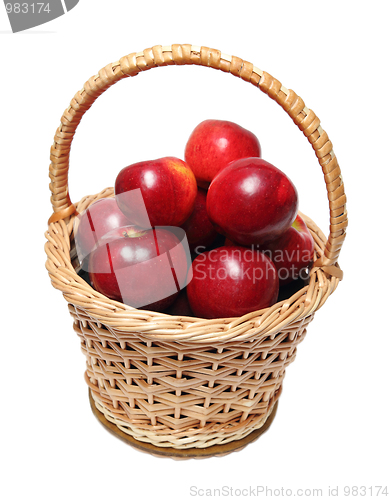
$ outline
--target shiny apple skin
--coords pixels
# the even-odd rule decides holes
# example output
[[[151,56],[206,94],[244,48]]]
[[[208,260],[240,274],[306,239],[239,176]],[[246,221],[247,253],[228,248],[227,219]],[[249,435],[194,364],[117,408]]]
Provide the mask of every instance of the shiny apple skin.
[[[89,269],[89,275],[92,285],[97,291],[110,298],[124,303],[133,307],[146,309],[154,311],[162,311],[171,305],[175,300],[179,291],[186,279],[189,264],[185,250],[176,235],[164,228],[158,228],[138,231],[139,236],[132,230],[131,236],[124,236],[124,228],[118,228],[101,239],[98,247],[90,254]],[[167,263],[166,253],[175,248],[174,273]],[[154,300],[156,290],[159,290],[159,300]],[[121,285],[117,282],[121,279]]]
[[[314,240],[302,217],[298,214],[291,227],[278,239],[262,246],[257,244],[254,248],[260,250],[264,253],[272,260],[278,272],[280,286],[283,286],[300,277],[303,281],[307,278],[306,273],[301,272],[311,267],[314,255]],[[235,246],[236,243],[226,238],[224,244],[226,246]]]
[[[298,193],[290,179],[280,170],[271,164],[260,158],[245,158],[232,163],[218,174],[210,185],[207,196],[207,212],[217,231],[238,244],[246,246],[261,244],[277,239],[291,226],[298,212]]]
[[[189,245],[191,251],[195,251],[197,247],[202,247],[202,249],[212,244],[216,238],[218,234],[208,216],[206,207],[207,193],[204,189],[198,188],[194,209],[190,216],[181,226],[186,233]]]
[[[85,210],[79,215],[79,222],[75,238],[75,242],[78,255],[80,262],[89,254],[99,239],[106,234],[116,228],[129,224],[129,221],[117,205],[115,198],[104,198],[94,202]]]
[[[236,317],[271,306],[276,302],[279,290],[279,283],[276,268],[270,259],[261,252],[238,246],[222,247],[201,254],[193,261],[193,276],[186,289],[190,306],[196,317],[211,319],[227,317]]]
[[[261,249],[266,255],[272,259],[278,272],[280,284],[284,285],[300,277],[303,279],[305,277],[302,272],[311,266],[314,254],[314,240],[301,216],[298,214],[291,227],[280,237],[276,240],[265,245]]]
[[[185,160],[193,171],[195,175],[197,182],[200,187],[207,188],[216,175],[231,162],[241,158],[250,157],[261,157],[261,147],[258,138],[251,132],[237,124],[229,121],[219,120],[205,120],[196,127],[191,134],[187,142],[185,149]]]
[[[119,207],[131,223],[143,227],[168,226],[179,226],[184,223],[193,210],[197,193],[197,185],[193,172],[185,162],[175,157],[166,157],[158,159],[140,162],[128,166],[121,170],[117,176],[115,183],[115,194],[117,203]],[[132,200],[130,192],[140,188],[143,197],[149,221],[145,223],[145,216],[144,207],[140,204],[135,204]]]

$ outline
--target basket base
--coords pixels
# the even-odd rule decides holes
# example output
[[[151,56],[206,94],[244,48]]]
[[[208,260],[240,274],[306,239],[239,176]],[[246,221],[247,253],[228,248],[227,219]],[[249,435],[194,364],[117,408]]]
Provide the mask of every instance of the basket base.
[[[216,445],[205,448],[179,449],[158,447],[154,445],[137,440],[119,429],[116,425],[108,421],[103,414],[96,407],[90,389],[89,390],[89,399],[92,411],[95,416],[103,426],[111,433],[121,440],[140,451],[150,454],[157,457],[162,457],[171,458],[177,460],[208,458],[218,456],[224,456],[236,451],[239,451],[259,438],[262,434],[268,430],[275,416],[277,410],[278,402],[277,400],[271,413],[261,428],[257,429],[242,439],[220,445]]]

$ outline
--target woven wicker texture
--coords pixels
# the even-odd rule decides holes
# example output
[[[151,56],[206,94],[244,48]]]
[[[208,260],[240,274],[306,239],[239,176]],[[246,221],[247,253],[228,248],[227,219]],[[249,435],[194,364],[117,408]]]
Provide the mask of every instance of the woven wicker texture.
[[[337,260],[346,232],[347,223],[346,200],[340,169],[330,141],[314,112],[307,108],[301,98],[267,73],[236,57],[227,56],[214,49],[189,45],[174,45],[167,47],[156,46],[141,52],[131,54],[104,68],[86,82],[82,90],[77,92],[63,115],[51,149],[50,186],[53,211],[46,234],[47,269],[54,287],[60,290],[68,303],[87,363],[85,378],[98,409],[123,431],[139,440],[163,447],[185,448],[192,447],[203,448],[243,438],[263,425],[280,395],[286,367],[295,359],[297,345],[304,339],[307,325],[337,286],[342,276]],[[139,310],[107,298],[94,290],[76,274],[73,263],[75,215],[81,212],[97,199],[113,195],[113,188],[108,188],[98,194],[85,197],[73,205],[68,192],[69,153],[73,137],[82,117],[99,95],[117,81],[149,69],[170,64],[195,64],[222,70],[253,84],[282,106],[308,139],[322,168],[328,194],[330,214],[330,233],[328,239],[309,217],[302,215],[315,240],[315,262],[310,274],[310,283],[288,299],[269,308],[240,317],[205,320],[200,318],[172,316],[161,313]]]

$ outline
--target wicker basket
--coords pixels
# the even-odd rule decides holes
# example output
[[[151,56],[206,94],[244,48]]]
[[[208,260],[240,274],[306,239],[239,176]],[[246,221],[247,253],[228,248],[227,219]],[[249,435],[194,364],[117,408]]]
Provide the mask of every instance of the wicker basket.
[[[50,185],[53,214],[49,219],[46,245],[47,267],[53,286],[63,293],[74,321],[74,329],[80,338],[87,365],[85,376],[94,410],[113,432],[141,445],[148,451],[178,457],[183,450],[186,457],[200,455],[202,450],[210,455],[241,448],[248,437],[268,426],[280,395],[286,367],[295,359],[297,346],[305,336],[307,325],[343,277],[337,261],[346,232],[347,223],[346,200],[340,170],[329,139],[315,113],[306,107],[302,99],[270,75],[242,59],[225,55],[217,49],[187,45],[157,46],[125,56],[117,62],[108,65],[87,81],[81,91],[77,92],[63,115],[51,149]],[[279,104],[288,114],[310,142],[322,168],[328,193],[330,213],[330,234],[327,239],[311,219],[303,216],[315,240],[315,259],[308,284],[291,297],[268,308],[239,317],[208,320],[190,317],[180,317],[137,309],[109,299],[92,289],[76,272],[72,263],[74,248],[73,231],[75,216],[99,198],[113,196],[113,188],[108,188],[97,195],[84,197],[79,203],[72,204],[68,191],[68,173],[70,148],[77,127],[82,117],[100,94],[117,81],[156,67],[176,64],[208,66],[232,74],[256,86]]]

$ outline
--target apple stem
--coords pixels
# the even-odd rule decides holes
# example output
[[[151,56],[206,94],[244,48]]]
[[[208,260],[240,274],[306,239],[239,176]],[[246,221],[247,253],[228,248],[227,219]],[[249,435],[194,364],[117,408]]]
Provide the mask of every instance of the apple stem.
[[[135,228],[129,228],[131,229],[127,229],[122,232],[122,236],[126,238],[133,238],[142,236],[147,233],[145,232],[147,231],[141,231]]]

